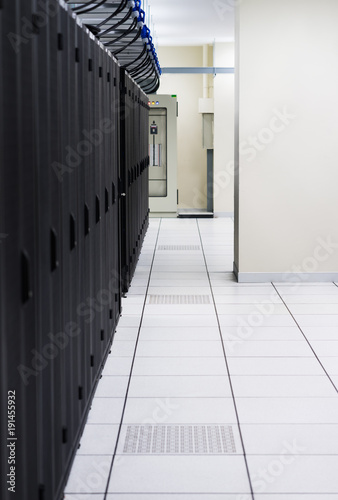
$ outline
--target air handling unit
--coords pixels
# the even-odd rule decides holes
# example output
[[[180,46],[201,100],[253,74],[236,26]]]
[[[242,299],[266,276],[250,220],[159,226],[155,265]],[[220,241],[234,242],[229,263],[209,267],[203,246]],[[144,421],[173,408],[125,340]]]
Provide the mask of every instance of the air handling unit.
[[[178,106],[177,97],[174,95],[152,95],[148,95],[150,108],[149,117],[149,156],[150,160],[149,173],[149,203],[151,214],[171,214],[176,215],[177,211],[178,198],[177,189],[177,126]]]

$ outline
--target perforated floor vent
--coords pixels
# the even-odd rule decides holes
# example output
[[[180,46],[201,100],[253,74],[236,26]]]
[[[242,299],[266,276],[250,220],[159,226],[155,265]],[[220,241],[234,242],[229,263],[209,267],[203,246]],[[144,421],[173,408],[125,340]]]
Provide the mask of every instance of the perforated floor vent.
[[[200,250],[200,246],[198,245],[159,245],[157,249],[157,250],[164,251],[196,251]]]
[[[181,304],[199,304],[197,305],[206,304],[211,304],[209,295],[149,295],[149,299],[148,304],[155,304],[159,305],[166,304],[176,304],[174,305]]]
[[[232,426],[212,425],[172,425],[168,426],[154,425],[132,425],[127,427],[127,432],[123,452],[125,454],[176,454],[232,454],[236,453],[236,448],[233,433]]]

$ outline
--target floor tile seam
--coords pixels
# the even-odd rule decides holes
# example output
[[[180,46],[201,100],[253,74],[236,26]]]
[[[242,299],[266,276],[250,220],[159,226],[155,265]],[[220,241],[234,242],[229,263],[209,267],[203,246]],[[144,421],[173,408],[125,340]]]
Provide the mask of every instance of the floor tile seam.
[[[132,395],[134,396],[128,395],[128,399],[151,399],[164,398],[198,400],[228,400],[232,398],[232,395],[210,396],[205,396],[183,395],[183,396],[172,394],[155,394],[153,395]],[[331,396],[327,396],[295,395],[285,395],[283,396],[279,395],[275,396],[267,395],[258,396],[252,395],[254,396],[236,396],[236,400],[253,400],[251,399],[259,400],[268,399],[266,400],[275,399],[282,400],[289,399],[293,399],[297,400],[301,399],[316,400],[320,400],[324,399],[333,400],[337,398],[337,395]],[[97,399],[104,400],[124,399],[124,396],[98,396]]]
[[[208,276],[210,289],[213,301],[220,337],[226,369],[228,374],[229,382],[232,396],[232,400],[234,409],[236,416],[237,422],[243,454],[248,481],[252,500],[255,500],[253,486],[250,473],[249,467],[246,456],[246,451],[245,449],[243,436],[241,430],[239,416],[237,407],[236,402],[235,395],[231,379],[229,366],[228,364],[222,333],[221,326],[214,295],[213,290],[212,284],[209,272],[208,265],[204,251],[203,239],[201,233],[198,221],[196,218],[196,224],[198,229],[201,245],[202,250],[205,262],[206,269]]]
[[[264,374],[248,374],[242,373],[244,374],[234,374],[233,377],[245,377],[249,378],[260,377],[262,378],[267,376],[272,377],[280,378],[287,377],[297,378],[298,377],[311,377],[326,378],[326,375],[312,374],[285,374],[287,375],[281,374],[272,374],[268,373]],[[203,374],[171,374],[167,375],[159,374],[147,374],[141,375],[133,374],[133,378],[143,377],[147,377],[151,378],[152,377],[156,378],[167,377],[189,378],[200,377],[228,377],[227,373],[226,375]],[[106,374],[108,375],[103,375],[103,377],[125,377],[122,375]],[[128,375],[125,376],[127,379]]]
[[[177,375],[173,374],[169,375],[160,375],[161,377],[172,378],[180,378],[184,377],[189,378],[187,377],[195,378],[197,377],[202,378],[206,377],[221,378],[226,378],[229,376],[225,373],[224,375],[215,375],[211,373],[209,375],[205,374],[200,374],[196,373],[192,375],[188,374],[184,375],[177,374]],[[311,375],[304,375],[300,374],[296,375],[275,374],[270,376],[281,379],[284,378],[295,378],[299,377],[306,378],[319,378],[326,379],[326,375],[321,375],[317,374]],[[264,375],[249,375],[242,373],[243,374],[234,375],[232,376],[239,378],[253,378],[257,377],[264,378]],[[106,378],[108,379],[113,377],[116,378],[120,378],[124,379],[129,378],[128,375],[102,375],[102,379]],[[157,378],[159,375],[149,375],[134,375],[134,377],[150,377]],[[99,395],[94,397],[100,397]]]
[[[208,457],[212,456],[214,457],[235,456],[244,456],[243,452],[239,452],[234,452],[206,453],[190,453],[186,452],[178,453],[171,452],[157,453],[153,452],[145,453],[127,453],[122,452],[116,453],[116,456],[132,456],[136,457],[149,456],[160,456],[164,458],[167,456],[183,456]],[[337,453],[302,453],[294,454],[294,456],[301,457],[334,457],[338,460]],[[111,453],[90,453],[78,454],[78,456],[85,457],[95,457],[99,456],[106,457],[113,457],[113,452]],[[247,452],[247,456],[276,456],[281,454],[278,452],[275,453],[271,452]]]
[[[228,355],[227,358],[235,359],[238,358],[249,358],[253,359],[260,358],[270,358],[279,359],[288,358],[295,359],[299,358],[314,359],[314,355],[308,356],[310,355],[300,355],[290,356],[289,354],[282,356],[273,356],[269,355],[265,356],[261,355],[248,355],[232,356]],[[137,358],[178,358],[176,359],[189,358],[193,359],[196,358],[223,358],[223,355],[216,356],[206,355],[204,356],[200,354],[193,356],[185,356],[187,355],[182,356],[174,355],[170,356],[166,355],[152,355],[146,354],[148,355],[138,355]],[[133,356],[127,355],[120,355],[115,357],[122,358],[120,357],[126,358],[130,358]],[[326,356],[327,359],[335,358],[338,356]]]
[[[326,375],[334,388],[338,394],[338,389],[328,372],[322,363],[320,359],[312,345],[310,341],[307,337],[300,325],[298,321],[296,320],[295,316],[290,310],[283,298],[280,294],[278,290],[275,285],[273,285],[276,291],[279,295],[288,309],[292,318],[296,324],[303,336],[313,353],[315,358],[316,358],[321,367],[323,371]]]
[[[201,492],[197,493],[193,491],[178,492],[174,490],[162,492],[160,491],[150,493],[146,491],[140,491],[136,492],[131,490],[132,491],[109,491],[108,493],[107,500],[111,500],[109,496],[118,495],[131,495],[135,496],[140,495],[146,495],[150,498],[155,495],[160,496],[169,496],[167,495],[175,496],[178,498],[185,496],[192,496],[194,499],[197,496],[206,496],[207,498],[211,498],[214,496],[227,495],[236,495],[239,499],[245,495],[251,494],[251,492],[245,489],[241,490],[237,490],[229,491],[228,490],[222,491],[209,491]],[[73,500],[78,500],[77,498]]]
[[[209,422],[199,422],[191,424],[189,421],[183,422],[183,421],[175,423],[159,423],[155,425],[159,426],[171,427],[191,425],[196,426],[235,426],[237,429],[238,423],[232,420],[226,420],[221,423]],[[88,423],[88,426],[95,427],[117,427],[120,425],[117,423],[113,424],[101,423]],[[137,423],[126,423],[122,425],[122,429],[131,425],[148,425],[141,422]],[[338,428],[338,423],[334,424],[298,424],[301,425],[306,425],[310,426],[315,425],[334,425]],[[287,426],[288,424],[277,424],[275,423],[270,425],[282,426],[283,425]],[[256,425],[262,425],[260,424],[244,424],[249,426]],[[151,425],[153,424],[148,424]]]
[[[122,424],[128,397],[128,393],[132,376],[133,369],[138,345],[138,341],[141,329],[144,310],[146,304],[147,296],[151,278],[151,273],[156,253],[156,249],[161,229],[162,218],[160,219],[157,230],[156,240],[154,244],[153,256],[152,263],[149,275],[146,289],[146,293],[144,295],[144,304],[138,328],[138,335],[136,341],[134,350],[132,363],[130,368],[130,372],[129,379],[124,399],[124,403],[120,419],[119,428],[116,439],[114,454],[112,457],[110,468],[107,479],[107,482],[104,494],[104,500],[106,499],[108,492],[112,473],[114,465],[115,455],[118,447]]]
[[[183,343],[190,342],[194,343],[199,342],[207,342],[214,343],[219,342],[219,340],[197,339],[196,340],[192,339],[172,339],[169,338],[165,339],[144,339],[139,342],[153,342],[157,343],[164,342],[174,342]],[[245,341],[252,344],[258,342],[281,342],[285,343],[296,342],[302,342],[305,340],[291,339],[286,340],[282,339],[270,339],[265,339],[249,340]],[[226,342],[231,342],[234,340],[230,338],[227,341],[227,335],[221,334]],[[115,342],[134,342],[131,340],[120,340],[116,339]],[[312,339],[313,342],[323,342],[320,340]],[[333,340],[331,341],[329,340],[325,342],[338,342],[338,340]],[[330,356],[328,357],[338,357],[338,356]]]

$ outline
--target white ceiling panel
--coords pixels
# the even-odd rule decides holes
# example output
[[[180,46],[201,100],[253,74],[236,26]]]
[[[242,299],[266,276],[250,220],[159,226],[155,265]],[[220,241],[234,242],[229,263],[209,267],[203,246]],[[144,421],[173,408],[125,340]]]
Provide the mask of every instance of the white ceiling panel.
[[[148,0],[151,10],[157,41],[159,46],[186,45],[198,45],[216,42],[229,42],[234,40],[234,6],[238,0]]]

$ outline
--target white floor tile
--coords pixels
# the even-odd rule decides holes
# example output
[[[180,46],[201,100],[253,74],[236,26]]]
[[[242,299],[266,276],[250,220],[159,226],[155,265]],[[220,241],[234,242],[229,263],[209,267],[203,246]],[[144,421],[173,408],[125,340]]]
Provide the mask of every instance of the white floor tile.
[[[139,357],[137,356],[134,363],[133,375],[136,376],[142,375],[161,376],[170,375],[191,376],[206,375],[204,376],[216,375],[220,376],[227,375],[227,371],[225,361],[223,357],[182,357],[162,357],[158,358],[154,357]]]
[[[222,346],[221,342],[205,341],[202,342],[198,341],[184,341],[180,342],[170,341],[155,342],[151,341],[140,341],[137,350],[137,357],[224,357]]]
[[[229,295],[215,295],[215,302],[217,305],[224,304],[251,304],[255,301],[261,303],[266,303],[281,304],[283,303],[279,295],[270,293],[270,295],[259,295],[258,300],[252,295],[227,294]]]
[[[119,321],[119,327],[131,327],[138,328],[140,324],[140,315],[123,315],[123,313]]]
[[[121,420],[125,399],[123,398],[96,398],[96,396],[93,400],[91,410],[89,411],[88,418],[87,422],[91,424],[119,424]]]
[[[326,456],[306,456],[288,457],[291,463],[287,464],[283,463],[280,455],[270,456],[248,456],[248,464],[251,477],[255,475],[255,480],[253,484],[254,493],[307,493],[311,499],[313,493],[321,494],[336,493],[338,490],[338,477],[337,473],[338,463],[338,457]],[[264,479],[262,475],[262,470],[267,470],[269,479]]]
[[[318,357],[338,357],[338,341],[311,340],[311,345]]]
[[[144,302],[144,298],[140,296],[135,295],[131,296],[128,293],[125,298],[122,298],[122,305],[127,304],[143,304]]]
[[[338,304],[338,295],[334,294],[324,295],[326,294],[320,295],[311,295],[289,295],[283,297],[285,301],[288,305],[295,304]]]
[[[275,397],[279,398],[286,397],[337,397],[337,392],[327,376],[275,376],[271,377],[261,376],[253,376],[231,376],[234,393],[236,398],[243,397]]]
[[[130,386],[128,397],[133,398],[149,397],[154,398],[158,397],[203,398],[232,397],[228,376],[211,376],[207,377],[203,376],[184,376],[164,376],[160,377],[154,376],[133,376]]]
[[[252,425],[242,424],[241,428],[246,454],[262,455],[260,454],[275,455],[280,454],[285,447],[286,444],[293,449],[293,454],[310,455],[338,455],[338,425],[332,424],[298,424],[270,425],[266,424],[262,425],[258,424]]]
[[[271,286],[263,284],[262,285],[240,284],[234,284],[229,282],[228,286],[217,286],[213,285],[213,291],[214,295],[246,295],[244,296],[251,295],[255,296],[261,295],[265,296],[270,294],[275,294],[275,289]]]
[[[246,493],[250,491],[244,459],[240,456],[203,457],[195,456],[183,457],[179,456],[153,457],[139,457],[127,456],[118,468],[113,468],[111,479],[109,485],[109,492],[125,493],[140,492],[151,494],[158,493],[208,493],[208,494],[229,492]]]
[[[333,383],[334,384],[337,391],[338,393],[338,375],[331,375],[329,374],[330,377]]]
[[[288,306],[290,310],[293,315],[338,315],[338,304],[316,304],[313,303],[309,304],[293,304]]]
[[[115,449],[117,437],[119,429],[119,425],[104,425],[88,424],[85,429],[80,441],[80,447],[77,453],[79,455],[113,455]]]
[[[144,260],[146,259],[142,260],[139,260],[137,267],[137,269],[134,274],[134,277],[137,278],[141,278],[145,276],[150,274],[152,261],[151,262],[151,259]]]
[[[262,357],[266,356],[271,357],[292,357],[307,356],[312,357],[313,353],[306,341],[250,341],[243,339],[236,339],[229,341],[225,341],[224,343],[226,355],[230,357],[237,356],[241,357],[246,356],[250,357],[255,356]]]
[[[164,315],[160,316],[156,315],[148,315],[143,317],[142,326],[149,327],[178,327],[182,326],[193,327],[217,327],[218,325],[217,320],[215,315],[201,315],[197,316],[191,315],[184,315],[176,316]]]
[[[189,242],[185,241],[177,241],[177,237],[173,236],[171,240],[165,241],[160,241],[157,247],[156,252],[156,257],[161,259],[172,258],[185,258],[189,255],[196,258],[196,257],[200,258],[204,256],[201,248],[196,250],[194,249],[189,251],[183,250],[165,250],[159,249],[160,246],[165,245],[170,245],[168,246],[177,245],[189,245],[200,246],[200,242],[193,241]],[[176,242],[173,244],[173,240]]]
[[[129,290],[128,291],[128,296],[138,295],[145,296],[145,295],[147,292],[147,287],[145,286],[142,287],[138,286],[131,286]]]
[[[177,277],[174,279],[151,279],[150,284],[151,287],[168,287],[172,286],[177,287],[193,287],[196,291],[203,287],[207,287],[209,285],[209,281],[206,279],[195,280],[193,279],[180,279]]]
[[[214,272],[209,270],[209,276],[212,282],[213,280],[218,281],[227,281],[225,282],[231,281],[235,283],[237,283],[236,279],[233,273],[219,272]],[[207,258],[207,263],[212,265],[216,263],[217,265],[222,263],[223,261],[224,263],[224,256],[222,255],[220,256],[214,256],[210,258]],[[230,260],[229,256],[227,259]]]
[[[221,327],[222,334],[223,340],[233,340],[237,338],[255,341],[269,341],[282,340],[286,341],[293,340],[304,341],[304,337],[301,331],[298,327],[258,327],[254,328],[248,327],[247,329],[235,327],[231,327]]]
[[[231,270],[233,267],[233,258],[232,258],[228,261],[224,261],[220,264],[219,265],[215,265],[207,264],[207,267],[210,272],[222,272]]]
[[[283,357],[229,357],[228,360],[230,375],[263,375],[267,377],[278,375],[296,376],[301,375],[323,376],[324,372],[319,362],[313,357],[288,357]],[[337,364],[337,375],[338,373],[338,358],[336,358]]]
[[[273,282],[273,284],[277,287],[285,287],[287,288],[295,286],[295,287],[299,288],[320,287],[332,287],[333,283],[334,282],[321,282],[304,279],[304,281],[298,281],[296,280],[293,282],[284,281],[280,282]]]
[[[104,500],[105,495],[103,494],[105,493],[99,494],[95,494],[91,493],[90,495],[86,494],[75,494],[65,493],[64,498],[64,500]]]
[[[205,262],[202,252],[194,252],[194,254],[189,252],[185,252],[185,256],[182,252],[180,255],[175,255],[171,253],[165,256],[163,252],[157,252],[154,259],[154,265],[163,265],[165,270],[166,263],[184,265],[184,264],[204,266]]]
[[[205,259],[209,272],[213,274],[218,274],[222,276],[224,280],[232,281],[238,283],[232,271],[233,269],[234,257],[233,250],[230,245],[225,251],[222,255],[218,252],[209,253],[209,249],[205,255]],[[229,275],[233,275],[230,278]],[[211,249],[213,247],[208,247]]]
[[[322,295],[328,294],[328,295],[332,294],[338,296],[338,289],[333,283],[327,284],[322,284],[302,285],[298,284],[292,285],[287,284],[283,285],[276,285],[277,290],[282,296],[287,295]]]
[[[167,263],[165,266],[161,265],[154,264],[152,271],[152,279],[175,279],[179,276],[180,279],[204,279],[206,276],[206,268],[204,263],[199,265],[189,263],[177,264],[171,264]]]
[[[219,321],[221,326],[249,326],[254,327],[261,326],[270,327],[277,326],[294,327],[296,326],[295,322],[291,316],[287,315],[271,314],[272,315],[264,314],[257,310],[249,314],[233,315],[218,315]]]
[[[173,495],[169,494],[152,494],[150,499],[148,494],[108,494],[105,500],[173,500]],[[179,494],[179,500],[210,500],[210,493],[200,493],[196,494],[193,494]],[[224,493],[220,494],[212,494],[212,500],[239,500],[239,495],[236,493]],[[242,500],[251,500],[251,494],[246,499],[246,495],[242,495]],[[79,500],[89,500],[89,499],[79,497]],[[318,500],[317,498],[310,500]],[[337,500],[332,498],[331,500]],[[101,500],[101,498],[97,499]],[[294,500],[293,498],[290,500]]]
[[[132,280],[132,286],[137,287],[146,287],[148,284],[148,276],[146,276],[142,278],[135,278],[135,276]]]
[[[132,357],[113,357],[109,355],[102,373],[103,376],[110,375],[110,376],[115,375],[129,375],[130,373],[132,362]]]
[[[118,328],[114,336],[114,342],[121,341],[131,341],[136,342],[139,330],[140,329],[136,328],[135,328],[122,327]]]
[[[319,423],[336,424],[338,420],[338,398],[237,398],[236,403],[239,414],[240,423],[305,423],[303,424]]]
[[[176,287],[178,286],[170,286],[166,287],[150,286],[149,289],[148,296],[156,294],[161,295],[190,295],[188,294],[195,295],[197,294],[202,295],[209,295],[211,302],[212,300],[211,292],[209,284],[206,286],[197,288],[193,286],[188,287],[186,286]]]
[[[141,327],[140,340],[145,341],[178,341],[220,341],[220,336],[219,329],[215,327],[161,327],[161,329],[154,327]]]
[[[128,341],[120,340],[122,341],[113,342],[113,343],[110,356],[113,357],[132,357],[134,353],[135,347],[135,342],[133,341]]]
[[[138,316],[138,317],[142,315],[143,308],[143,304],[124,304],[122,307],[122,315],[125,316]]]
[[[232,398],[186,398],[182,399],[178,398],[132,398],[127,401],[123,424],[143,424],[147,423],[154,424],[169,424],[173,423],[190,424],[236,424],[237,422]]]
[[[329,358],[327,357],[324,357],[320,358],[320,361],[329,375],[331,376],[338,375],[338,357],[333,357]]]
[[[309,500],[309,494],[276,494],[272,493],[270,494],[255,494],[255,500]],[[311,494],[310,500],[338,500],[338,494]],[[249,498],[243,498],[243,500],[252,500]]]
[[[64,492],[74,494],[79,493],[84,494],[101,493],[105,493],[109,475],[112,459],[110,456],[99,455],[85,456],[77,455],[74,461],[69,479]]]
[[[338,341],[338,328],[334,327],[302,327],[302,330],[306,337],[309,341],[315,340],[319,341],[323,341],[327,340],[330,341],[334,341],[332,340]]]
[[[129,376],[103,376],[96,390],[95,397],[100,398],[121,398],[125,397],[128,384],[129,380]]]
[[[161,263],[161,264],[153,266],[151,276],[152,279],[173,280],[177,279],[204,280],[208,278],[205,265],[204,263],[199,265],[194,265],[189,262],[187,262],[180,265],[176,264],[170,265]]]
[[[214,250],[216,254],[220,254],[222,248],[227,247],[231,247],[233,252],[234,240],[233,234],[232,234],[228,232],[224,234],[219,233],[212,236],[213,237],[207,238],[208,237],[203,238],[203,249],[208,250],[206,251]]]
[[[233,256],[234,252],[233,248],[233,244],[229,240],[229,245],[214,245],[216,246],[208,245],[209,246],[203,245],[203,246],[205,257],[208,259],[212,259],[214,255],[215,256],[223,255],[223,257],[228,256]]]
[[[147,304],[145,307],[145,316],[154,315],[159,315],[164,316],[171,315],[175,316],[180,315],[209,315],[211,316],[215,314],[215,309],[212,303],[210,304],[167,304],[163,305],[155,304]]]
[[[251,315],[261,314],[274,315],[288,315],[290,314],[284,304],[276,304],[269,302],[269,303],[257,301],[257,303],[247,304],[217,304],[217,311],[218,315],[244,315],[242,314]]]
[[[203,255],[199,255],[194,257],[188,254],[187,256],[169,257],[155,257],[152,269],[152,273],[154,274],[166,272],[168,274],[169,269],[175,269],[174,273],[194,273],[193,269],[196,268],[198,269],[198,274],[202,274],[202,278],[204,278],[206,274],[206,270],[205,261]]]

